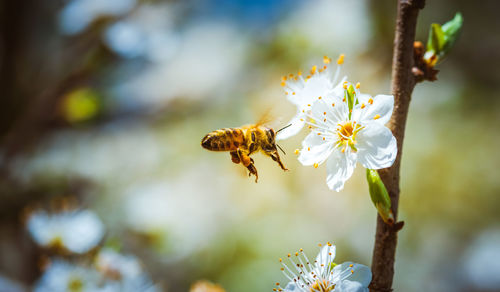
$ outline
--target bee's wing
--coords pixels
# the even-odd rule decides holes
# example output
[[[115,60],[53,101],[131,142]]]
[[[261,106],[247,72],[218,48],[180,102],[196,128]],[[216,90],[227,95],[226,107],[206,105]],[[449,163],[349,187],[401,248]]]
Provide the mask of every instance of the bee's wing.
[[[275,117],[273,113],[272,112],[272,108],[270,107],[263,111],[256,123],[255,125],[258,126],[262,125],[274,128],[280,127],[283,121],[283,120],[280,116],[280,118]]]

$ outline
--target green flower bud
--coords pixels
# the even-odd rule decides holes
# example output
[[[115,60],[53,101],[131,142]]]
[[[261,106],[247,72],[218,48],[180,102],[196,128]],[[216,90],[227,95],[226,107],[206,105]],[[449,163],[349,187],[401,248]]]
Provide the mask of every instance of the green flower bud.
[[[366,174],[369,187],[370,196],[379,214],[385,223],[391,225],[394,223],[394,217],[391,208],[391,201],[386,188],[379,175],[377,171],[370,169],[366,169]]]

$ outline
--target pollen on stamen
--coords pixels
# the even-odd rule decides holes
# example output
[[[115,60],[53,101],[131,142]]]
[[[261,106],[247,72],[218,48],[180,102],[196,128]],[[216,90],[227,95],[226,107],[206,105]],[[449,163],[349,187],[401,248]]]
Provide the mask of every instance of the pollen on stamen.
[[[279,84],[283,87],[287,84],[285,83],[287,82],[283,81]]]
[[[297,155],[301,152],[300,151],[299,149],[295,149],[294,153]]]
[[[310,104],[306,105],[310,107],[312,105]]]
[[[324,67],[323,65],[323,70],[326,70],[327,68],[326,64]]]
[[[291,257],[291,256],[290,252],[287,256],[287,257]]]
[[[364,109],[366,107],[364,103],[361,104],[361,109]]]
[[[319,95],[318,100],[321,100],[323,98],[320,96]]]
[[[323,136],[323,140],[326,140],[325,136],[324,138]]]
[[[323,121],[326,122],[327,119],[325,117]]]
[[[330,58],[326,56],[323,57],[323,61],[325,64],[329,64],[331,62],[331,58]]]
[[[294,76],[291,72],[289,75],[289,78],[295,77]]]
[[[356,83],[356,89],[359,89],[360,87],[360,82]]]
[[[318,163],[314,163],[314,168],[318,168],[319,164]]]
[[[298,71],[297,75],[300,76],[302,75],[302,71]]]
[[[316,73],[317,67],[315,64],[314,67],[313,65],[310,71],[312,76],[313,75]]]
[[[286,92],[285,91],[285,95],[288,95],[290,93]]]
[[[380,118],[380,115],[378,114],[374,116],[374,120],[376,120]]]
[[[353,264],[351,264],[348,266],[352,268],[353,266]]]
[[[354,272],[354,270],[351,270],[351,274],[355,273]]]
[[[345,96],[342,101],[345,102],[346,101]]]
[[[326,115],[326,112],[322,113],[325,115]]]
[[[292,95],[295,95],[297,93],[293,92],[292,91]]]
[[[322,135],[320,134],[322,133],[317,133],[318,136]]]
[[[372,105],[373,103],[373,99],[371,98],[369,98],[368,103]]]
[[[337,62],[338,65],[342,65],[344,62],[344,56],[345,58],[344,54],[341,54],[338,59]]]
[[[280,80],[285,81],[287,80],[287,76],[286,75],[281,77],[283,78]]]
[[[335,103],[332,103],[332,107],[336,106],[335,105]]]
[[[343,87],[346,91],[347,87],[347,83],[344,83],[343,86]]]
[[[309,146],[307,150],[310,151],[310,147]]]

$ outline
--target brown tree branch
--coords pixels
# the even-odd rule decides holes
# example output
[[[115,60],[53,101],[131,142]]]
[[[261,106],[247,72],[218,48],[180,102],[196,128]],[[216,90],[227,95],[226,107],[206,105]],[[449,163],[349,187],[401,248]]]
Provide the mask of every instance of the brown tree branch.
[[[391,200],[394,217],[397,223],[398,205],[400,192],[399,184],[400,178],[400,166],[405,127],[412,92],[416,83],[416,79],[412,72],[415,34],[418,12],[425,6],[425,0],[399,0],[394,45],[392,75],[392,90],[395,100],[394,112],[389,123],[389,127],[397,140],[398,152],[395,162],[390,168],[380,170],[379,173],[388,191]],[[392,226],[386,225],[378,214],[377,217],[377,224],[372,263],[373,278],[370,287],[370,292],[392,292],[392,287],[397,239],[397,233],[402,227],[402,221]]]

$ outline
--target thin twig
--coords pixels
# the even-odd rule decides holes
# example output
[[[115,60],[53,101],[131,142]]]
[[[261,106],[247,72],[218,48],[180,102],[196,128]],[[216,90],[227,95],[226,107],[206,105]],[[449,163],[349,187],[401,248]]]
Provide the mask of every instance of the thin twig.
[[[391,200],[393,213],[397,222],[399,196],[400,166],[405,127],[412,92],[416,82],[415,76],[412,74],[415,33],[418,13],[425,5],[425,0],[399,0],[394,46],[392,74],[392,89],[395,99],[395,107],[389,126],[397,140],[398,152],[396,159],[392,167],[378,171],[389,193]],[[372,268],[373,278],[370,287],[371,292],[391,292],[394,273],[394,265],[398,231],[402,228],[402,222],[398,222],[393,227],[384,223],[380,216],[377,216],[377,224],[375,242],[372,261]]]

